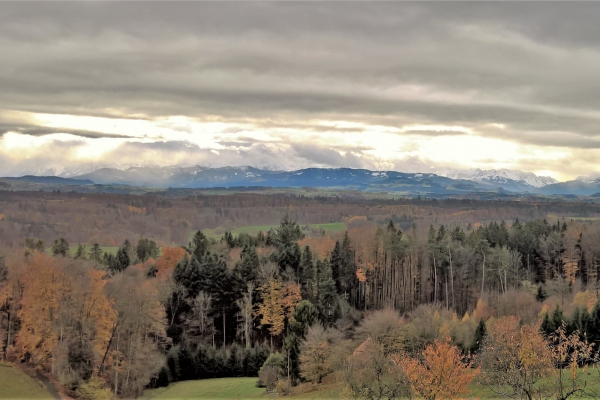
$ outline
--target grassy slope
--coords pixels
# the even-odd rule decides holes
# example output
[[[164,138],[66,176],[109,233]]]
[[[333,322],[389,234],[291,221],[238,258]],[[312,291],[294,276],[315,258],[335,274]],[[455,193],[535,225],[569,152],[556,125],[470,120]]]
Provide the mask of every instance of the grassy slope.
[[[178,382],[173,384],[166,388],[162,388],[145,391],[143,399],[204,399],[217,400],[240,399],[257,398],[264,394],[264,388],[256,388],[257,378],[221,378],[219,379],[210,379]]]
[[[52,396],[35,380],[8,364],[0,363],[0,399],[52,399]]]
[[[271,397],[265,393],[265,389],[256,387],[257,378],[221,378],[219,379],[210,379],[179,382],[173,384],[166,388],[162,388],[150,390],[146,390],[142,399],[148,400],[175,399],[205,399],[216,400],[249,399],[257,398],[268,399]],[[288,396],[284,398],[309,400],[326,399],[341,399],[342,384],[330,384],[328,385],[321,385],[318,390],[313,390],[309,392]]]
[[[258,398],[267,399],[271,397],[266,395],[264,389],[254,387],[258,378],[224,378],[215,379],[188,381],[176,383],[166,388],[146,391],[142,399],[194,399],[217,399],[221,400],[232,399],[245,399]],[[282,398],[311,400],[332,399],[342,399],[343,383],[319,384],[316,389],[301,393],[308,388],[301,385],[293,390],[297,393]],[[501,397],[479,384],[474,382],[469,386],[469,392],[465,394],[464,398],[476,398],[497,399]],[[600,394],[600,369],[590,368],[586,373],[587,389]]]

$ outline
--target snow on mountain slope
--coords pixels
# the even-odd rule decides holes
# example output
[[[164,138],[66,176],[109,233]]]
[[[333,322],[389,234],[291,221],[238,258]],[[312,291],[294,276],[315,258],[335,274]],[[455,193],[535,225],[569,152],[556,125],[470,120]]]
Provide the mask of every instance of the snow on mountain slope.
[[[545,176],[538,176],[533,173],[516,170],[503,169],[493,170],[485,170],[477,169],[461,170],[445,169],[445,170],[436,171],[438,175],[454,179],[462,179],[485,183],[508,183],[509,180],[525,184],[533,187],[534,188],[539,188],[559,182],[553,178]]]

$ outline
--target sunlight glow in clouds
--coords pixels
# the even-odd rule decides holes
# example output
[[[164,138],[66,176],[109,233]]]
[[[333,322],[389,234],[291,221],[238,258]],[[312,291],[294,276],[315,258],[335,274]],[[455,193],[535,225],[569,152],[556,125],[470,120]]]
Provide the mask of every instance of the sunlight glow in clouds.
[[[127,119],[51,114],[33,114],[28,117],[42,128],[70,131],[92,132],[121,136],[95,138],[78,136],[70,133],[58,133],[36,136],[12,132],[5,134],[0,141],[0,151],[8,156],[16,152],[21,156],[30,158],[63,144],[69,149],[61,154],[67,162],[99,162],[105,157],[119,154],[120,148],[128,143],[132,144],[147,145],[177,142],[186,144],[167,159],[161,159],[156,151],[135,154],[134,158],[141,164],[170,165],[174,163],[207,163],[213,166],[227,166],[231,159],[218,160],[222,151],[232,151],[238,154],[235,162],[239,165],[252,164],[253,160],[239,156],[240,150],[261,143],[274,154],[291,152],[295,146],[312,146],[316,149],[338,149],[337,154],[344,159],[352,156],[363,167],[377,169],[391,169],[405,161],[420,159],[423,164],[487,169],[494,168],[508,168],[531,161],[564,159],[570,156],[568,149],[549,150],[500,139],[483,137],[471,128],[459,126],[427,125],[414,124],[401,127],[371,125],[349,121],[337,121],[320,120],[310,122],[323,130],[317,133],[298,128],[265,127],[251,123],[201,122],[181,116],[153,120]],[[186,150],[204,149],[217,158],[192,158]],[[550,170],[540,169],[542,173],[559,178],[565,177]],[[414,169],[423,171],[429,168],[422,167]]]

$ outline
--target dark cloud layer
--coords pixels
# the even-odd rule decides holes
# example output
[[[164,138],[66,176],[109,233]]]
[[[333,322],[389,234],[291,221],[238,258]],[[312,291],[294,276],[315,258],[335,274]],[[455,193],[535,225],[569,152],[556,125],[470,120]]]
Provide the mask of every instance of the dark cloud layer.
[[[12,2],[0,4],[0,109],[60,114],[155,118],[182,115],[201,120],[208,117],[231,121],[253,120],[257,128],[301,128],[310,135],[334,129],[341,134],[361,133],[361,127],[324,127],[309,121],[324,118],[400,127],[407,125],[438,125],[461,126],[472,130],[474,135],[508,140],[524,144],[581,149],[600,148],[600,92],[600,3],[547,2],[267,2]],[[288,156],[298,157],[298,165],[308,162],[362,167],[369,164],[358,149],[356,153],[339,148],[311,148],[308,143],[288,145]],[[220,143],[233,149],[221,151],[221,160],[245,158],[258,164],[266,155],[278,159],[268,146],[253,140],[225,140]],[[121,137],[102,133],[16,125],[0,120],[0,135],[9,130],[35,136],[63,132],[86,138]],[[405,132],[431,137],[463,133],[433,130]],[[119,155],[129,157],[127,151],[137,144],[126,144]],[[157,146],[164,152],[167,141]]]

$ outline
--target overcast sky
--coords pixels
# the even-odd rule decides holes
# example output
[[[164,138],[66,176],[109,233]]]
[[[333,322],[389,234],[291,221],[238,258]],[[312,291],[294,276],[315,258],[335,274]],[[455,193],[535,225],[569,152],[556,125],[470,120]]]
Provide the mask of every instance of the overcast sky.
[[[600,3],[513,3],[280,2],[276,3],[242,2],[199,3],[195,2],[88,2],[0,2],[0,175],[107,166],[197,164],[208,166],[244,165],[285,169],[310,167],[349,167],[420,172],[446,168],[519,169],[564,180],[600,172]]]

